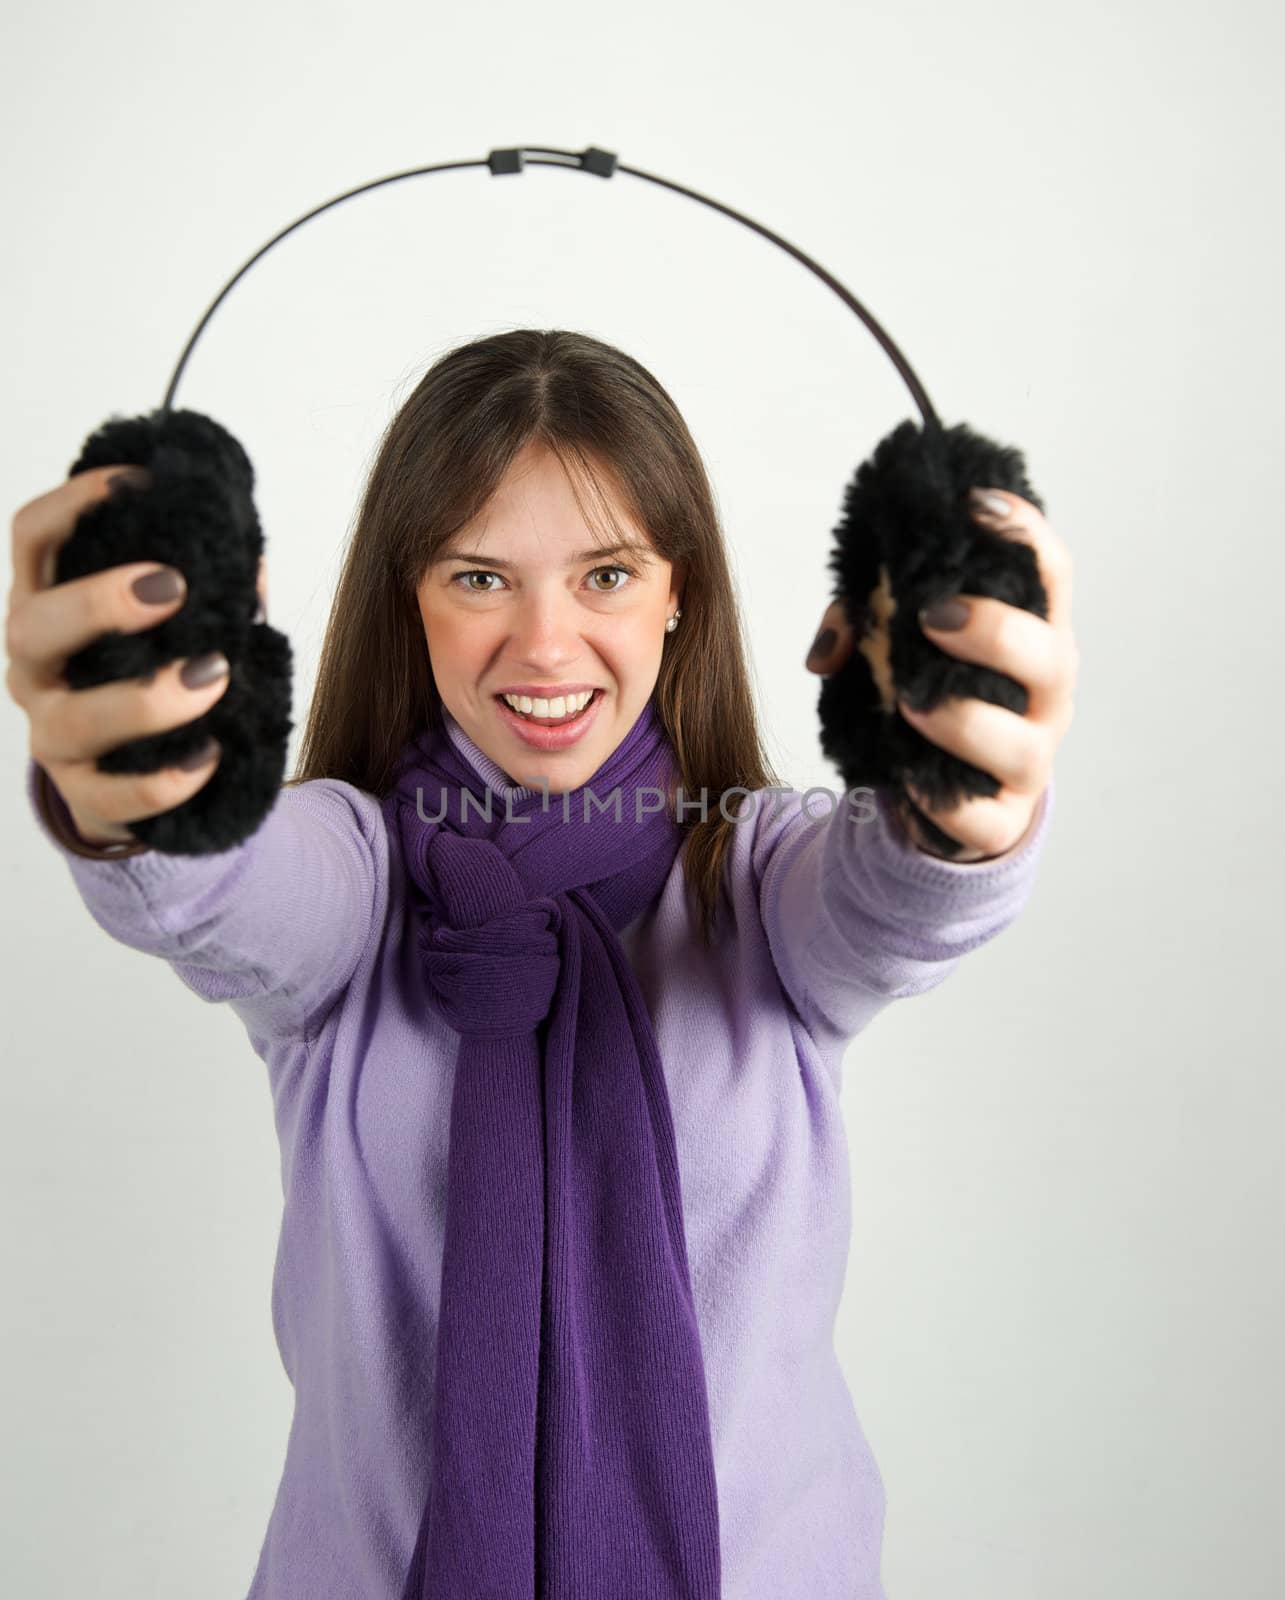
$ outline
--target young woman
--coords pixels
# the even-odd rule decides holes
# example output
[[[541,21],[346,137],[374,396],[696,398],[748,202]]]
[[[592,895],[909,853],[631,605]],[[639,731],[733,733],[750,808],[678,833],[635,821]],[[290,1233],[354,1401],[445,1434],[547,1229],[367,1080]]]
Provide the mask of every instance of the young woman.
[[[205,663],[175,663],[154,679],[69,692],[60,665],[107,626],[139,631],[184,603],[141,562],[49,589],[45,563],[113,473],[87,472],[23,507],[15,517],[8,690],[31,718],[30,802],[94,917],[115,939],[164,959],[199,996],[234,1008],[268,1071],[283,1159],[284,1207],[273,1320],[296,1401],[285,1466],[250,1593],[259,1600],[507,1595],[844,1600],[879,1597],[884,1491],[832,1344],[849,1243],[849,1173],[838,1091],[845,1048],[890,999],[927,992],[1016,917],[1029,896],[1052,810],[1052,754],[1070,722],[1075,669],[1066,549],[1032,505],[1004,495],[997,525],[1035,545],[1052,602],[1049,620],[976,596],[963,626],[932,637],[1027,684],[1026,717],[970,700],[914,719],[926,736],[994,773],[1001,793],[932,818],[968,848],[962,859],[935,858],[882,790],[821,807],[774,781],[756,723],[736,598],[706,472],[683,420],[657,379],[621,351],[575,332],[514,330],[455,349],[429,370],[383,438],[338,585],[296,773],[252,836],[216,857],[167,857],[130,840],[129,823],[180,804],[210,779],[218,753],[190,772],[104,777],[93,758],[127,739],[193,720],[224,691]],[[807,664],[832,671],[852,644],[836,604]]]

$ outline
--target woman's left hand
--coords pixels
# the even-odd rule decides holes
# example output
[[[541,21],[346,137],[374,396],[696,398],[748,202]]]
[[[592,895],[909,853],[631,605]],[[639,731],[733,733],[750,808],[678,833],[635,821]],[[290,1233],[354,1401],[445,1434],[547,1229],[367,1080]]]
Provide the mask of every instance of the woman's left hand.
[[[1025,839],[1049,780],[1055,754],[1073,719],[1080,656],[1070,624],[1071,560],[1068,548],[1035,505],[1012,492],[986,489],[971,491],[972,514],[985,526],[1005,536],[1026,541],[1033,547],[1048,600],[1048,619],[990,597],[961,594],[938,610],[962,609],[961,626],[931,626],[931,613],[921,613],[921,625],[932,642],[957,657],[991,667],[1019,681],[1028,690],[1028,710],[1022,715],[977,698],[950,697],[925,713],[915,711],[899,698],[900,714],[927,739],[992,775],[1001,786],[995,797],[968,797],[952,808],[932,808],[912,786],[906,792],[933,822],[967,849],[949,859],[956,862],[989,860],[1008,853]],[[839,669],[853,648],[853,631],[845,618],[841,600],[828,606],[806,666],[823,677]],[[994,496],[1004,509],[998,515],[979,502],[978,495]],[[909,824],[918,848],[934,855],[913,825]]]

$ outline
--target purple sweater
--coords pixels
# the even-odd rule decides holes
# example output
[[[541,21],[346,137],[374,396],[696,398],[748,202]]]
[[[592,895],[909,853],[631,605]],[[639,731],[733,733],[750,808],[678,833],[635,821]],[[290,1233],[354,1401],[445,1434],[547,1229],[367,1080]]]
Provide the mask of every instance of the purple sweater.
[[[731,916],[715,948],[702,948],[683,892],[681,851],[658,902],[621,933],[655,1025],[673,1111],[691,1277],[705,1361],[719,1502],[724,1600],[879,1600],[885,1490],[835,1353],[834,1329],[850,1243],[850,1177],[839,1093],[844,1050],[889,1000],[927,992],[1018,916],[1029,896],[1054,805],[1051,782],[1023,841],[994,863],[950,864],[915,849],[876,790],[875,816],[793,790],[760,790],[744,808],[725,860]],[[426,1003],[398,851],[375,798],[343,781],[323,779],[283,790],[255,834],[225,853],[197,858],[152,853],[98,863],[59,848],[91,916],[117,941],[163,958],[200,998],[231,1005],[267,1070],[281,1155],[284,1205],[272,1294],[273,1326],[295,1399],[284,1469],[247,1600],[399,1600],[426,1495],[451,1096],[458,1037]],[[449,717],[450,737],[497,792],[523,794]]]

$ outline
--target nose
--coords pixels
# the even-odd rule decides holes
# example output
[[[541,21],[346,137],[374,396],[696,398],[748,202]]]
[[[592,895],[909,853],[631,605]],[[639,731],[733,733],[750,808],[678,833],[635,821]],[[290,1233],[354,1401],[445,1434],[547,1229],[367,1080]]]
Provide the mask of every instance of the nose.
[[[555,585],[545,590],[536,586],[523,595],[514,613],[511,646],[517,662],[532,669],[556,672],[582,654],[581,633],[584,615],[573,599]]]

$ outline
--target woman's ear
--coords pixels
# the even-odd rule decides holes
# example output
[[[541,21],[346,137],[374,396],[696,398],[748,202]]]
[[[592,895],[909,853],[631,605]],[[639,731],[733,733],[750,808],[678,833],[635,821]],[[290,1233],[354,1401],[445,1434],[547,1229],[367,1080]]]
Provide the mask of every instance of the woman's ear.
[[[686,587],[688,569],[687,562],[674,562],[671,569],[670,590],[668,601],[668,612],[672,615],[673,609],[682,605],[682,595]]]

